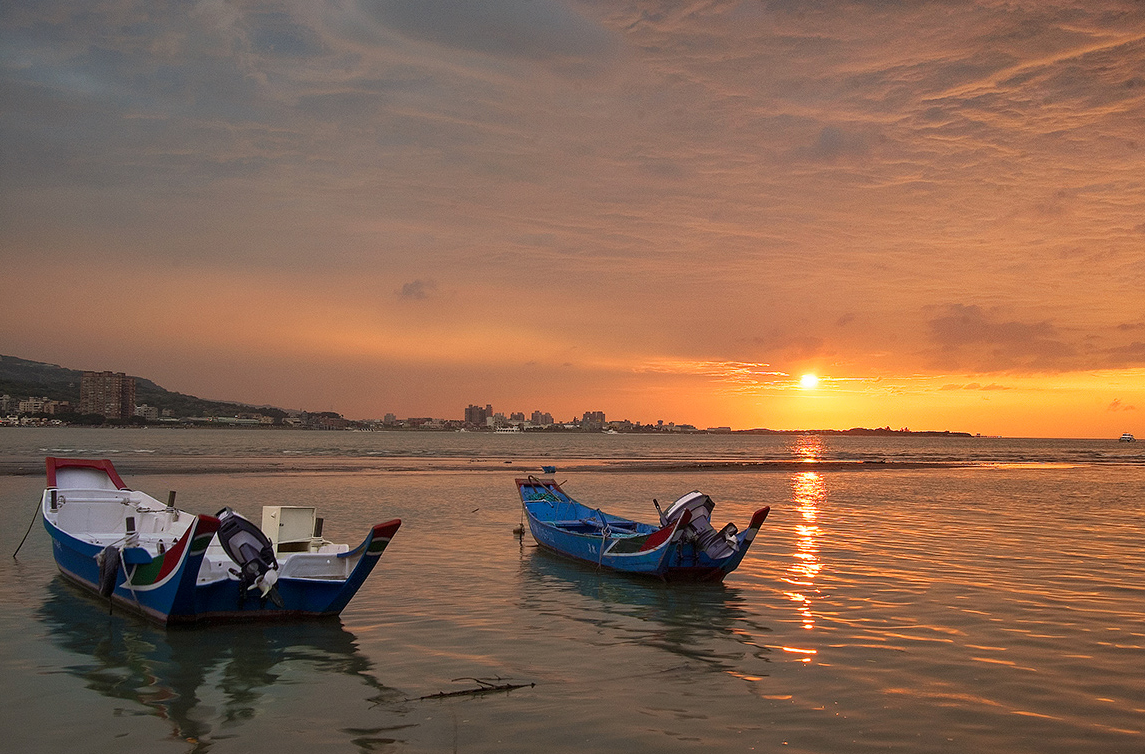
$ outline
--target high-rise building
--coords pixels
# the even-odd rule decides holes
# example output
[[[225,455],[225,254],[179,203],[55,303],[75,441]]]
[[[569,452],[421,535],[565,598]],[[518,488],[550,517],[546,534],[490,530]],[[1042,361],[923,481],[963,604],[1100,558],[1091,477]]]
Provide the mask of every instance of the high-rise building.
[[[465,411],[465,423],[480,426],[486,426],[489,419],[493,417],[493,412],[491,404],[487,404],[484,408],[470,404]]]
[[[81,382],[80,413],[89,414],[99,414],[109,419],[126,419],[134,416],[135,406],[135,379],[122,373],[84,371]]]
[[[586,411],[583,415],[581,425],[583,429],[597,430],[602,429],[606,421],[605,413],[601,411],[594,411],[590,412]]]

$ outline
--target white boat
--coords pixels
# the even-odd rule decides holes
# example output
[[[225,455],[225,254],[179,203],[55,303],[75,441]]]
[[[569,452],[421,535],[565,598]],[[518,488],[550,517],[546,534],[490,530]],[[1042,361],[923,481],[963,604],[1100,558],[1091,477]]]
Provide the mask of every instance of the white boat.
[[[46,462],[47,482],[41,504],[42,522],[51,536],[56,563],[65,578],[110,600],[114,605],[165,625],[220,620],[274,619],[338,615],[361,586],[401,524],[399,519],[372,526],[363,542],[355,548],[325,541],[313,507],[264,506],[262,529],[227,507],[215,515],[197,515],[174,508],[173,492],[167,505],[144,493],[129,489],[108,459],[48,458]]]
[[[1135,438],[1133,434],[1126,432],[1119,438],[1119,442],[1135,442]]]

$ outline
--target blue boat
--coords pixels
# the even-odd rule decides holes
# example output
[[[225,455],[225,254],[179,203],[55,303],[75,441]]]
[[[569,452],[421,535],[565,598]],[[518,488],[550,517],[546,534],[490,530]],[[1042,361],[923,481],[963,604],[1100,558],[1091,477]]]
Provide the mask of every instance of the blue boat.
[[[278,521],[273,540],[251,522],[226,507],[216,515],[196,515],[174,508],[174,492],[166,505],[147,494],[129,489],[110,461],[48,457],[47,482],[41,505],[42,521],[52,540],[54,557],[63,577],[109,600],[113,608],[136,613],[163,625],[232,620],[262,620],[337,616],[363,584],[402,522],[397,519],[373,526],[358,547],[330,543],[321,537],[321,519],[314,519],[312,508],[281,506],[264,507],[264,523]]]
[[[556,480],[529,476],[516,482],[531,533],[539,546],[564,556],[619,572],[651,576],[667,581],[720,581],[738,567],[770,510],[768,505],[754,512],[747,529],[741,533],[731,522],[717,532],[709,520],[715,504],[710,497],[697,491],[684,495],[664,512],[656,502],[660,517],[660,525],[644,523],[608,514],[580,503],[565,493]]]

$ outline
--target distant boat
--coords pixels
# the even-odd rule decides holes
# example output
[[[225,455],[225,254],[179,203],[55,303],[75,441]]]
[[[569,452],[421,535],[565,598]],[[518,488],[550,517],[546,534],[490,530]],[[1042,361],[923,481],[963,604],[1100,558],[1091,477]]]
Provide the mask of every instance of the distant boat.
[[[273,542],[258,527],[227,507],[215,515],[194,515],[127,487],[109,460],[50,458],[46,459],[47,481],[41,504],[42,521],[53,541],[53,554],[63,577],[110,600],[113,606],[138,614],[164,625],[219,620],[258,620],[338,615],[363,584],[402,522],[397,519],[373,526],[362,543],[354,548],[322,540],[320,519],[315,519],[313,507],[265,506],[263,525],[274,522]]]
[[[1135,438],[1133,434],[1127,432],[1123,433],[1119,439],[1119,442],[1135,442]]]
[[[519,426],[514,425],[514,426],[503,427],[499,427],[495,428],[494,433],[517,433],[522,431]]]
[[[732,523],[717,532],[709,519],[715,505],[709,496],[697,491],[684,495],[661,514],[659,525],[643,523],[608,514],[581,504],[567,495],[555,480],[531,477],[515,480],[531,532],[539,545],[562,555],[596,566],[622,572],[656,577],[663,580],[720,581],[740,564],[770,509],[767,505],[754,513],[746,531],[740,533]]]

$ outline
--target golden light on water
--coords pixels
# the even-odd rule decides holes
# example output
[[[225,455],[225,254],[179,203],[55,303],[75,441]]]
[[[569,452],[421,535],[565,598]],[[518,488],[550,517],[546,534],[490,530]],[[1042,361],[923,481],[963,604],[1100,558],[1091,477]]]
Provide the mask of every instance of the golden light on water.
[[[826,499],[826,486],[821,474],[814,472],[806,472],[795,475],[792,480],[793,498],[797,510],[803,521],[796,524],[796,548],[792,555],[793,561],[784,580],[794,588],[784,594],[798,605],[803,629],[812,630],[815,626],[815,617],[813,609],[813,598],[820,593],[814,584],[822,565],[818,554],[819,550],[818,541],[821,533],[817,521],[820,508]]]
[[[823,455],[824,447],[824,441],[822,437],[817,435],[799,435],[794,441],[790,449],[795,457],[804,462],[812,462],[821,460]]]

